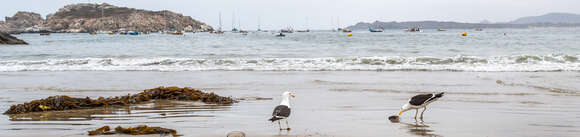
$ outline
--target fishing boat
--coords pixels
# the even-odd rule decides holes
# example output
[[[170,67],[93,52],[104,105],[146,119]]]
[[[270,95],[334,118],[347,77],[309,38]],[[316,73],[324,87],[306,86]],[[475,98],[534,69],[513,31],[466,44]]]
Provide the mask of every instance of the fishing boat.
[[[307,28],[303,30],[296,30],[296,32],[305,33],[306,32],[310,32],[310,29],[308,29],[309,27],[308,26],[309,22],[308,24],[308,18],[304,19],[306,20],[305,23],[304,28]]]
[[[346,29],[342,29],[342,32],[353,32],[351,30],[344,28]]]
[[[184,32],[182,31],[175,31],[173,32],[167,32],[167,34],[174,35],[184,35]]]
[[[258,17],[258,27],[257,25],[258,29],[257,27],[257,32],[262,32],[261,25],[261,17]]]
[[[216,30],[210,32],[210,33],[217,34],[222,34],[225,32],[222,30],[222,26],[221,11],[219,14],[219,28]]]
[[[441,29],[437,29],[437,31],[446,31],[448,30]]]
[[[131,31],[127,32],[128,35],[139,35],[139,32]]]
[[[244,30],[240,30],[239,33],[241,33],[243,35],[247,35],[248,33],[248,31]]]
[[[280,32],[283,33],[292,33],[295,31],[290,27],[289,27],[285,29],[281,29]]]
[[[383,32],[384,31],[382,27],[378,28],[374,28],[374,29],[369,26],[369,31],[372,32]]]
[[[39,30],[39,35],[49,35],[52,33],[49,31],[45,30],[41,30],[40,32]]]
[[[475,31],[483,31],[483,29],[481,28],[476,28]]]
[[[275,36],[278,37],[285,37],[285,33],[284,35],[281,31],[278,35]]]
[[[210,33],[215,34],[223,34],[224,32],[220,30],[213,30],[215,31],[211,31]]]
[[[418,27],[415,27],[407,29],[406,28],[405,32],[422,32],[422,30]]]
[[[306,30],[298,30],[295,32],[310,32],[310,30],[308,29]]]
[[[282,29],[281,32],[284,33],[293,33],[293,31],[292,30]]]
[[[232,28],[231,32],[232,31],[234,33],[238,33],[240,31],[236,28]]]

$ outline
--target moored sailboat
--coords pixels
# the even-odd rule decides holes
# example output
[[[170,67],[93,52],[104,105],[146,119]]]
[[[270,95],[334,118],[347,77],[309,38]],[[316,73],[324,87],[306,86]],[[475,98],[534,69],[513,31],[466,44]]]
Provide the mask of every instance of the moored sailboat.
[[[382,27],[378,28],[371,28],[369,25],[369,31],[372,32],[383,32],[384,31]]]

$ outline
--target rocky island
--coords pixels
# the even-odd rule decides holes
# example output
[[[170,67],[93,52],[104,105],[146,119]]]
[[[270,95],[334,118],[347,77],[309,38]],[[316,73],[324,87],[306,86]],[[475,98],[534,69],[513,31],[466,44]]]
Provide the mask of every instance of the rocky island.
[[[180,14],[165,10],[161,11],[152,11],[123,7],[119,7],[105,3],[101,4],[91,4],[84,3],[78,4],[68,5],[61,8],[55,13],[49,14],[44,20],[39,14],[30,12],[18,12],[12,17],[6,17],[4,22],[0,22],[0,31],[11,33],[50,31],[60,33],[78,33],[102,31],[128,31],[147,32],[170,31],[201,32],[213,31],[212,27],[202,22],[195,20],[189,16],[184,16]]]

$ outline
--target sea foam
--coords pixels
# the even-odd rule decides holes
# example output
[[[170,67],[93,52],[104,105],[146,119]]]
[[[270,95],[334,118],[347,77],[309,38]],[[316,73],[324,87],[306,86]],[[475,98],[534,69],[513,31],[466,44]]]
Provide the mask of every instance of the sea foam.
[[[571,55],[555,54],[553,55],[527,55],[505,56],[483,57],[470,56],[436,57],[423,56],[417,57],[388,56],[380,57],[337,57],[315,58],[220,58],[216,59],[204,58],[142,58],[136,57],[128,58],[124,57],[116,58],[83,58],[61,59],[31,60],[4,60],[0,61],[0,71],[6,72],[19,71],[465,71],[488,72],[500,72],[519,71],[523,72],[540,71],[580,71],[580,55]]]

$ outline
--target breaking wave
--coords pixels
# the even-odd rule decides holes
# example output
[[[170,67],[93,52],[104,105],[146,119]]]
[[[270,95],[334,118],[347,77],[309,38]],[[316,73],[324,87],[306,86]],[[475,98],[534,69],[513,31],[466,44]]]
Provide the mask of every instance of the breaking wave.
[[[217,70],[228,71],[474,71],[491,72],[514,71],[580,71],[580,55],[560,55],[547,55],[543,56],[527,55],[486,57],[466,56],[442,57],[402,57],[398,56],[380,57],[352,57],[302,58],[234,58],[215,59],[193,58],[128,58],[124,57],[116,58],[87,58],[65,59],[29,60],[4,60],[0,61],[0,71],[6,72],[15,71],[213,71]]]

